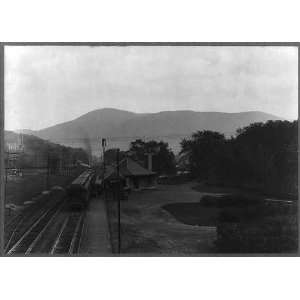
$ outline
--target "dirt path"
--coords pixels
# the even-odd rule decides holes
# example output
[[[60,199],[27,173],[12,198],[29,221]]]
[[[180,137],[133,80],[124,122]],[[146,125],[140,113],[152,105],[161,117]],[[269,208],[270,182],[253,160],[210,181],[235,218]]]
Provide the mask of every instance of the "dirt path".
[[[182,202],[199,202],[202,194],[192,189],[193,183],[178,185],[159,185],[157,190],[147,190],[133,193],[129,196],[129,200],[122,203],[122,211],[121,215],[122,229],[122,253],[133,253],[140,254],[145,253],[157,255],[162,254],[180,255],[215,252],[214,246],[214,242],[216,238],[216,228],[213,226],[199,226],[187,225],[180,222],[161,207],[166,204]]]

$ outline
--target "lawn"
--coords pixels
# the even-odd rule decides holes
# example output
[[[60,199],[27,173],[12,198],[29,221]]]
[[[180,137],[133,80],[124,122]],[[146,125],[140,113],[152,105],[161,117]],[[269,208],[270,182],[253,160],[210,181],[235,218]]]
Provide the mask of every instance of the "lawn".
[[[209,224],[206,226],[197,226],[185,224],[177,220],[173,215],[163,208],[164,205],[172,203],[184,202],[197,204],[200,199],[200,193],[191,189],[192,183],[177,185],[159,185],[157,190],[147,190],[131,193],[128,201],[121,201],[121,252],[127,254],[154,254],[185,255],[197,253],[210,253],[215,251],[214,241],[216,240],[216,227]],[[109,214],[111,222],[111,234],[114,249],[117,249],[117,203],[112,201],[107,201]]]
[[[195,188],[195,183],[186,183],[178,185],[159,185],[157,190],[146,190],[138,192],[133,192],[129,197],[129,201],[121,201],[121,252],[125,254],[184,255],[203,253],[215,253],[234,252],[247,253],[292,252],[297,250],[297,210],[295,205],[282,205],[275,202],[265,202],[264,196],[255,196],[251,193],[235,189],[228,189],[220,187]],[[107,200],[113,248],[116,252],[118,242],[117,237],[117,202]]]

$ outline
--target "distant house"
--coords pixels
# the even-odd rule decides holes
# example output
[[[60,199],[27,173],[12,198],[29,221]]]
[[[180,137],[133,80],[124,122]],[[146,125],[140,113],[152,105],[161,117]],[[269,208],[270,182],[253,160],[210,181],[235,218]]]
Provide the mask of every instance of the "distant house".
[[[142,189],[155,187],[157,183],[157,177],[156,173],[143,167],[138,163],[132,159],[126,156],[119,164],[119,175],[124,185],[125,186],[134,190],[138,190]],[[106,166],[106,170],[104,180],[108,182],[112,182],[117,179],[117,165],[110,165]],[[101,178],[101,174],[99,177]]]

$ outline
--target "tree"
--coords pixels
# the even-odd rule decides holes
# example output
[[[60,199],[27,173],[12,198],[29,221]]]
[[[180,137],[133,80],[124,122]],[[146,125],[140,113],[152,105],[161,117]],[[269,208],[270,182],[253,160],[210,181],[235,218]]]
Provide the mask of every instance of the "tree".
[[[244,128],[237,131],[237,135],[235,141],[235,147],[238,159],[242,159],[242,162],[236,172],[241,176],[246,173],[247,175],[245,179],[249,182],[253,182],[261,186],[263,190],[285,193],[297,193],[297,156],[298,134],[298,121],[291,122],[285,121],[269,121],[266,123],[254,123]]]
[[[224,168],[223,167],[223,162],[222,160],[226,152],[225,149],[225,139],[224,135],[217,132],[209,131],[198,131],[192,135],[192,139],[183,139],[181,143],[181,147],[182,149],[180,153],[182,155],[186,155],[188,158],[190,170],[193,173],[191,174],[203,180],[211,179],[222,173],[220,169]]]
[[[152,160],[152,170],[160,174],[170,174],[175,173],[176,169],[175,159],[175,155],[169,147],[168,143],[162,141],[158,142],[153,140],[151,141],[145,142],[140,139],[138,139],[133,142],[131,142],[130,147],[130,151],[134,159],[139,162],[147,168],[147,153],[153,153]]]
[[[285,195],[297,196],[298,156],[298,121],[291,122],[285,121],[269,121],[266,123],[254,123],[237,131],[237,135],[229,139],[225,139],[224,135],[216,132],[208,131],[199,131],[193,134],[191,138],[182,140],[181,145],[181,155],[187,157],[192,174],[199,179],[251,188],[270,193]]]

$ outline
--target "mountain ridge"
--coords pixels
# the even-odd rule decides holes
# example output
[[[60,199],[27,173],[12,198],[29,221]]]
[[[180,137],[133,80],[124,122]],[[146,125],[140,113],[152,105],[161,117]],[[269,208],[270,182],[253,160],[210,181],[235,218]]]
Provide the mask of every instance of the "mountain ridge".
[[[102,138],[116,138],[125,139],[128,147],[131,138],[138,137],[149,138],[175,136],[187,136],[198,130],[208,130],[217,131],[229,136],[235,133],[237,129],[251,124],[255,122],[265,122],[269,120],[284,120],[282,118],[259,111],[250,111],[234,113],[212,112],[202,112],[190,110],[164,111],[153,113],[138,113],[117,109],[105,108],[91,111],[75,119],[39,130],[34,131],[26,130],[32,134],[51,141],[64,144],[69,146],[75,143],[77,148],[79,140],[91,141],[89,142]],[[113,145],[124,149],[124,146],[116,143]],[[179,144],[178,137],[176,143]],[[99,141],[98,143],[98,152],[99,150]]]

